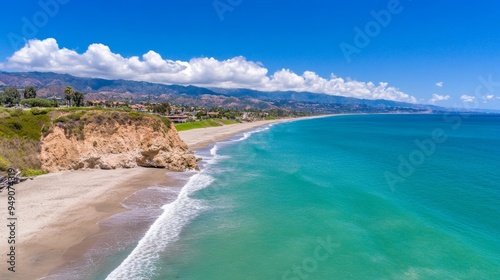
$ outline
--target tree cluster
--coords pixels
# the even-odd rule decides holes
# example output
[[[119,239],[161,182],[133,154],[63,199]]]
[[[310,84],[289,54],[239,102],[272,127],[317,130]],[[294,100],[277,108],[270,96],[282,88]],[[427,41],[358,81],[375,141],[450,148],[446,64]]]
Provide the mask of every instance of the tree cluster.
[[[27,99],[31,99],[36,98],[37,93],[35,87],[31,86],[26,86],[24,90],[24,98]]]
[[[84,106],[84,95],[83,93],[79,91],[75,91],[71,86],[67,86],[64,91],[65,97],[65,98],[67,101],[67,105],[71,107],[72,106],[80,107]]]
[[[169,115],[171,111],[171,105],[168,103],[158,103],[160,104],[156,104],[150,105],[151,109],[152,112],[164,115]]]
[[[51,101],[43,99],[37,98],[37,92],[35,86],[28,86],[24,88],[23,95],[24,99],[21,103],[21,95],[18,89],[14,87],[9,87],[4,90],[4,92],[0,92],[0,105],[6,105],[10,107],[21,104],[22,105],[30,107],[58,107],[59,105],[55,99],[51,100]],[[75,90],[69,86],[64,89],[65,98],[67,101],[68,106],[73,106],[80,107],[85,105],[84,98],[84,93]]]
[[[13,87],[9,87],[4,90],[4,93],[0,94],[0,104],[4,104],[8,106],[13,106],[19,104],[21,97],[20,93],[19,93],[18,89],[17,89]]]
[[[39,98],[28,98],[30,99],[25,99],[20,102],[21,105],[32,108],[35,107],[55,107],[53,101],[48,100]]]

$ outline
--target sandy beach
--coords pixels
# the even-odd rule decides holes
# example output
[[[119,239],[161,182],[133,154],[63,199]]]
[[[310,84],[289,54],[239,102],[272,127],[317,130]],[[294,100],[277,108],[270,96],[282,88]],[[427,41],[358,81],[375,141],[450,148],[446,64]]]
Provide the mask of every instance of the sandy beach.
[[[262,126],[274,123],[288,121],[286,120],[263,120],[265,121],[260,121],[245,123],[224,126],[190,130],[184,131],[179,132],[181,139],[188,145],[191,150],[195,150],[203,148],[208,146],[213,143],[229,138],[237,134]]]
[[[97,222],[125,209],[120,204],[128,195],[146,186],[153,185],[165,179],[166,170],[139,168],[134,169],[102,170],[63,172],[44,175],[15,186],[16,192],[16,218],[16,273],[9,272],[6,265],[7,257],[3,253],[7,251],[9,244],[7,244],[8,233],[6,227],[2,227],[0,231],[0,240],[2,240],[2,263],[0,273],[0,279],[37,279],[46,275],[54,268],[64,263],[69,258],[66,254],[69,248],[81,242],[88,236],[98,231]],[[0,216],[7,224],[7,196],[4,191],[0,196]]]
[[[178,132],[181,138],[188,146],[191,150],[195,150],[207,147],[211,144],[227,139],[240,133],[254,129],[263,126],[275,123],[280,123],[300,120],[322,118],[332,116],[339,116],[337,115],[323,115],[319,116],[314,116],[291,119],[265,120],[224,126],[190,130]]]
[[[0,229],[1,251],[0,279],[38,279],[47,275],[80,252],[71,249],[75,248],[87,238],[99,231],[98,222],[126,209],[120,203],[128,196],[141,189],[158,184],[168,185],[167,170],[160,169],[134,168],[134,169],[100,170],[62,172],[44,175],[22,183],[15,186],[16,190],[16,247],[15,251],[16,255],[15,273],[8,271],[7,256],[3,253],[8,251],[8,228],[4,226]],[[239,133],[272,123],[287,121],[288,120],[271,120],[192,130],[178,133],[192,150],[206,147],[212,143],[226,139]],[[0,196],[0,216],[7,224],[7,196],[4,191]]]

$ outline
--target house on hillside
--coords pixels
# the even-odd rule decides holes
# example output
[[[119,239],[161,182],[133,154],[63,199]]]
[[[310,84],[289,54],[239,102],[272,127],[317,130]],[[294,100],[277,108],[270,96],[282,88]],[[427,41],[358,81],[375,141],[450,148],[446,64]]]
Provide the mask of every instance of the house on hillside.
[[[171,115],[166,117],[172,121],[172,122],[177,123],[186,123],[188,121],[189,117],[188,115]]]
[[[99,106],[97,107],[106,107],[106,100],[90,100],[88,101],[91,106],[95,107]]]
[[[115,107],[117,107],[126,105],[126,103],[124,102],[118,101],[114,101],[116,102],[112,102],[112,106]]]
[[[130,108],[133,110],[141,112],[146,112],[147,110],[146,106],[141,104],[135,104],[130,106]]]

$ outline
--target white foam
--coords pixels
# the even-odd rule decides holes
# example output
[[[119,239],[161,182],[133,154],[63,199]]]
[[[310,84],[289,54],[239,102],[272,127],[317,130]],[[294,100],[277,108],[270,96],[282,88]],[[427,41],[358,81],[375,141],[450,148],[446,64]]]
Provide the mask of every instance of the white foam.
[[[117,279],[148,279],[154,275],[156,268],[155,263],[159,257],[159,253],[165,250],[168,245],[177,240],[182,229],[186,225],[196,216],[203,211],[204,207],[201,201],[188,197],[193,193],[204,188],[212,183],[214,179],[210,176],[200,173],[190,178],[188,182],[175,201],[162,207],[164,210],[163,214],[157,219],[139,242],[135,249],[128,256],[106,279],[112,280]]]
[[[207,164],[215,164],[218,160],[220,157],[217,153],[217,152],[219,148],[217,142],[210,150],[210,157],[206,159]]]
[[[154,276],[157,269],[155,265],[163,251],[173,242],[177,240],[182,229],[186,225],[206,208],[203,204],[201,200],[191,198],[190,195],[210,185],[215,179],[203,171],[191,177],[187,183],[181,190],[177,198],[174,202],[163,206],[164,211],[160,217],[156,220],[126,259],[110,274],[107,276],[106,280],[132,279],[136,280],[149,279]],[[264,131],[269,130],[272,125],[268,126],[244,133],[241,138],[217,143],[210,149],[210,158],[206,160],[208,165],[212,165],[220,159],[227,158],[227,156],[221,156],[217,154],[220,144],[227,142],[239,142],[248,139],[252,134]],[[205,171],[209,170],[211,168],[206,168]]]
[[[217,144],[215,144],[210,151],[210,153],[212,156],[216,156],[217,154],[218,148]]]
[[[265,126],[261,128],[260,128],[250,131],[243,133],[242,137],[238,139],[234,140],[231,141],[233,142],[238,142],[243,141],[249,138],[252,134],[264,131],[269,130],[272,125],[273,124]]]

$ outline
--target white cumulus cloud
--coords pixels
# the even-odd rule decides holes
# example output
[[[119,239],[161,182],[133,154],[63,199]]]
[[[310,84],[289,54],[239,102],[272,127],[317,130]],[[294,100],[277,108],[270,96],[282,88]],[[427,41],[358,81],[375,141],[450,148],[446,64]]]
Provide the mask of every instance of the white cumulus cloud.
[[[438,103],[437,102],[449,100],[451,97],[449,95],[445,95],[433,94],[431,99],[429,99],[429,103],[434,104]]]
[[[482,97],[482,102],[485,104],[489,103],[491,101],[495,101],[495,99],[500,99],[500,98],[499,98],[492,94],[487,95],[483,96]]]
[[[460,98],[462,102],[467,103],[471,103],[475,102],[476,97],[467,95],[462,95]]]
[[[59,73],[66,73],[82,77],[96,77],[110,79],[124,79],[169,84],[192,85],[210,87],[237,88],[246,88],[265,91],[306,91],[351,97],[370,99],[383,99],[415,103],[417,99],[384,82],[376,84],[371,82],[362,82],[338,77],[332,74],[327,78],[321,77],[313,71],[306,71],[300,75],[288,69],[283,69],[271,74],[261,63],[250,61],[241,56],[221,61],[214,58],[203,57],[193,58],[188,61],[165,59],[157,52],[151,51],[141,56],[124,57],[119,54],[112,52],[108,46],[101,44],[93,44],[83,53],[60,47],[54,37],[43,40],[31,40],[22,48],[9,57],[5,63],[0,65],[2,68],[17,71],[49,71]]]
[[[442,82],[437,82],[436,85],[438,87],[443,87],[444,83],[441,81]]]

